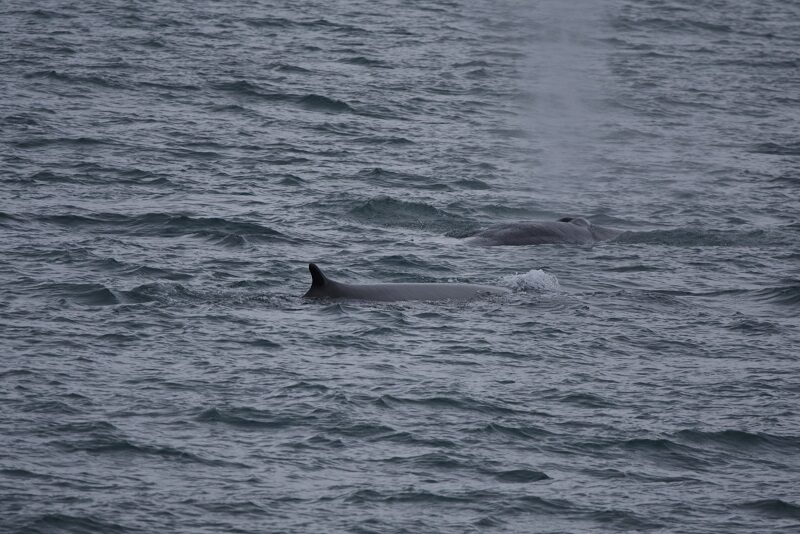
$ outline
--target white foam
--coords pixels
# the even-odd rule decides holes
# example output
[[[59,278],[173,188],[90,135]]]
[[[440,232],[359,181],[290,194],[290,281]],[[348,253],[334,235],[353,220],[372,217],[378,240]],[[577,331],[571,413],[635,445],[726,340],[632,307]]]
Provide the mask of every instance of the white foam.
[[[540,269],[535,269],[522,274],[509,275],[501,278],[501,283],[515,291],[558,291],[560,287],[557,277]]]

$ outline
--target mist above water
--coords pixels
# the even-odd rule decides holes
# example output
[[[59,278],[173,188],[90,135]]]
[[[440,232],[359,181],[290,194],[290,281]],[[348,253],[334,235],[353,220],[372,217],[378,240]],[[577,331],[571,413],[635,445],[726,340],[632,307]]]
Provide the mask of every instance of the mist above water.
[[[536,182],[542,181],[551,186],[568,183],[570,188],[578,186],[597,170],[603,127],[606,119],[602,105],[609,98],[608,46],[597,37],[608,27],[606,3],[583,0],[568,2],[546,0],[531,8],[531,16],[536,25],[532,30],[531,39],[521,82],[525,103],[521,118],[522,124],[530,139],[530,148],[536,163],[531,173]]]

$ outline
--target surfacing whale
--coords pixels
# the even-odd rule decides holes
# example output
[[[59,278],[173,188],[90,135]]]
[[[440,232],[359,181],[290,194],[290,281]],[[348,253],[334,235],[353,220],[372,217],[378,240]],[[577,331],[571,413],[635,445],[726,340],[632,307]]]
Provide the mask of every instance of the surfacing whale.
[[[610,239],[622,233],[621,231],[594,225],[584,218],[576,218],[567,217],[551,222],[537,222],[508,224],[491,227],[466,239],[469,243],[486,246],[511,245],[567,244],[587,244]]]
[[[317,265],[310,263],[309,268],[312,278],[312,284],[309,290],[303,296],[307,298],[333,298],[375,301],[444,300],[467,300],[483,296],[509,293],[509,289],[492,286],[460,283],[390,283],[368,284],[349,284],[332,281],[324,275]]]

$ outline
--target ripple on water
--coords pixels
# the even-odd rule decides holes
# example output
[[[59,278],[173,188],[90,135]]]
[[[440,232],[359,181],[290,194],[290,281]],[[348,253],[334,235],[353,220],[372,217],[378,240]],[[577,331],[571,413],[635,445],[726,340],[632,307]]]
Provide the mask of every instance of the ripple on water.
[[[798,464],[797,308],[800,303],[796,108],[800,4],[789,0],[739,2],[730,10],[705,2],[375,2],[331,1],[315,14],[303,3],[160,2],[157,11],[140,2],[48,2],[44,9],[24,0],[4,0],[2,55],[0,257],[0,528],[15,532],[438,532],[754,532],[796,529]],[[516,289],[506,297],[467,304],[306,302],[307,262],[316,258],[356,277],[398,281],[482,280]],[[491,225],[579,216],[627,232],[595,246],[468,247],[456,240]]]

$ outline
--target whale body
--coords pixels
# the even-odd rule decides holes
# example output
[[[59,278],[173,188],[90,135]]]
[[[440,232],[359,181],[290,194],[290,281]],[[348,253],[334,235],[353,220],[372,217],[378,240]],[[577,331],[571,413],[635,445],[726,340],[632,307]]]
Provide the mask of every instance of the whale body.
[[[623,232],[616,230],[594,225],[584,218],[575,218],[568,217],[550,222],[535,222],[508,224],[491,227],[466,239],[469,243],[485,246],[512,245],[567,244],[588,244],[613,238]]]
[[[375,301],[446,300],[466,300],[484,296],[508,293],[509,289],[492,286],[460,283],[389,283],[367,284],[349,284],[333,281],[326,277],[317,265],[310,263],[309,268],[312,278],[312,284],[309,290],[303,296],[307,298],[333,298]]]

